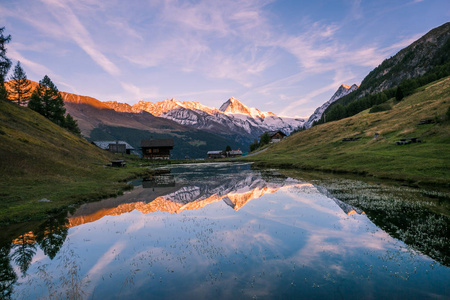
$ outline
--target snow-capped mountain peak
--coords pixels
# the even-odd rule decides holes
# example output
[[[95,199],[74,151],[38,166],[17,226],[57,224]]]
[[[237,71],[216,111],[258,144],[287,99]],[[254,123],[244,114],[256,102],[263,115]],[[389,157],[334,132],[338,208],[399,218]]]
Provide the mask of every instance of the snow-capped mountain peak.
[[[227,114],[237,114],[235,113],[251,115],[251,109],[245,105],[235,98],[233,97],[232,97],[224,103],[222,105],[219,109],[221,111]]]
[[[224,103],[222,105],[219,109],[219,110],[228,115],[233,114],[241,114],[249,116],[253,118],[259,118],[263,119],[268,116],[274,116],[276,115],[271,112],[262,112],[259,110],[255,108],[251,108],[245,105],[235,98],[233,97],[232,97]]]
[[[317,108],[304,125],[305,128],[309,128],[312,126],[313,122],[320,120],[324,112],[331,104],[337,100],[358,89],[359,85],[354,84],[351,86],[347,86],[349,85],[342,84],[330,99],[321,106]]]
[[[175,99],[167,99],[163,101],[155,102],[140,101],[131,107],[131,106],[115,102],[106,102],[111,108],[122,112],[137,113],[144,111],[158,117],[169,119],[183,125],[193,127],[199,129],[217,133],[231,134],[235,136],[237,141],[246,142],[250,142],[266,131],[282,130],[285,134],[289,134],[294,130],[303,125],[305,119],[296,118],[280,117],[270,112],[262,112],[255,108],[251,108],[245,105],[235,98],[231,97],[218,109],[206,106],[198,102],[188,101],[179,101]]]

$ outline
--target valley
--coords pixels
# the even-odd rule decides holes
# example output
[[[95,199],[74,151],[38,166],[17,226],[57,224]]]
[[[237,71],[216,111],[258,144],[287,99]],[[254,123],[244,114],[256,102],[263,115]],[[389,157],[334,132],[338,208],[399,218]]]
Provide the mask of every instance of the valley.
[[[17,0],[0,4],[0,299],[421,299],[445,299],[449,298],[450,260],[450,26],[448,1],[236,1],[179,0],[175,1],[39,1]]]

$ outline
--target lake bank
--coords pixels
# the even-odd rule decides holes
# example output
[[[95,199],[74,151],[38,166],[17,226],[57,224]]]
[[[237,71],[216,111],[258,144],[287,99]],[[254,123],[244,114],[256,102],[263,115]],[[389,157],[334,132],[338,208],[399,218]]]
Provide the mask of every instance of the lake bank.
[[[133,179],[153,174],[155,171],[148,162],[128,157],[118,157],[126,161],[128,167],[111,167],[106,164],[90,164],[88,172],[85,168],[82,173],[60,174],[43,174],[39,176],[28,174],[19,177],[11,176],[3,176],[0,185],[2,200],[0,211],[0,225],[5,225],[35,220],[43,220],[52,215],[56,215],[82,203],[95,201],[120,195],[133,188],[127,182]]]

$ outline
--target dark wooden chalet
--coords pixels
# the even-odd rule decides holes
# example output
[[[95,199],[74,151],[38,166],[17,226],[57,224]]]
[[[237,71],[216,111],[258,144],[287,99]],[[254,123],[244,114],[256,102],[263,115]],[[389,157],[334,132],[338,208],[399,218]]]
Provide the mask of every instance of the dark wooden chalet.
[[[276,143],[280,141],[286,137],[287,135],[281,131],[279,130],[277,131],[272,131],[266,132],[269,134],[270,138],[270,143]]]
[[[172,150],[174,146],[174,142],[173,139],[151,139],[147,140],[141,140],[141,144],[142,154],[144,158],[153,159],[170,159],[170,150]]]

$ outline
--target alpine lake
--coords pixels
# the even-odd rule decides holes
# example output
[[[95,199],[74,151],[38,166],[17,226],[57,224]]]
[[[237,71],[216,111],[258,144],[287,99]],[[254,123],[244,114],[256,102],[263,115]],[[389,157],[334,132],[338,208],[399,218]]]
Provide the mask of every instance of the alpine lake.
[[[158,175],[133,181],[134,189],[119,197],[86,204],[61,217],[48,219],[36,231],[20,232],[12,240],[2,241],[0,252],[0,298],[25,299],[450,299],[450,221],[448,192],[346,178],[329,175],[325,178],[298,175],[289,177],[276,170],[256,169],[249,163],[204,163],[170,166],[159,170]]]

